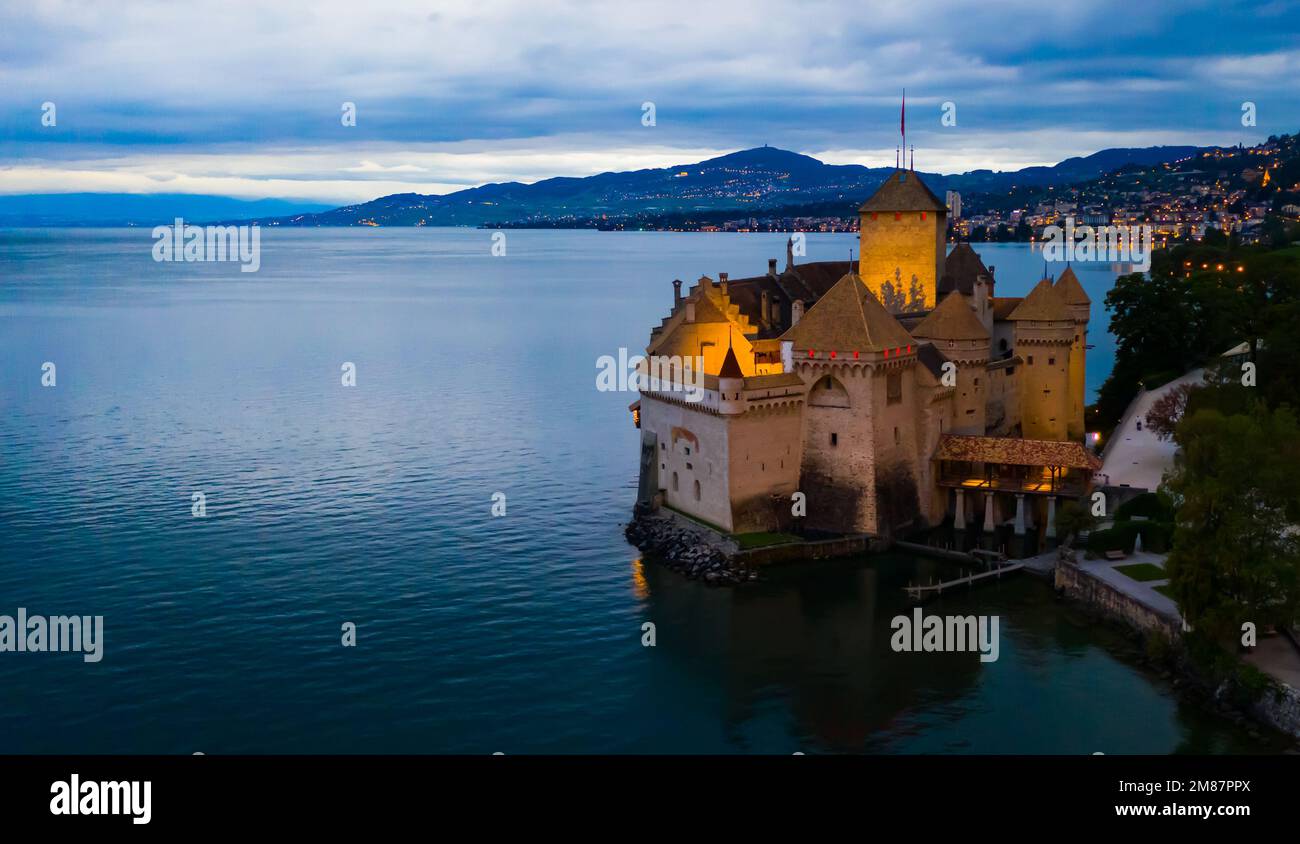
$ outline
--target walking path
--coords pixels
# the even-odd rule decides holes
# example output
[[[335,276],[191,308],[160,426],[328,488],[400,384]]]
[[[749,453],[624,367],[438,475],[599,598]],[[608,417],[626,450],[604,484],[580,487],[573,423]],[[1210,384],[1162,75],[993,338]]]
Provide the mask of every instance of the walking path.
[[[1166,585],[1168,580],[1137,581],[1116,569],[1133,564],[1147,563],[1163,568],[1166,556],[1138,551],[1122,560],[1114,561],[1101,558],[1091,560],[1081,559],[1079,565],[1080,569],[1098,578],[1157,613],[1182,624],[1182,618],[1175,601],[1158,591],[1153,587]],[[1281,635],[1261,636],[1255,648],[1242,655],[1243,660],[1293,688],[1300,689],[1300,652]],[[1029,568],[1042,568],[1047,562],[1047,554],[1021,561]],[[1055,559],[1055,551],[1050,556]]]
[[[1169,580],[1138,581],[1117,570],[1118,567],[1142,563],[1147,563],[1163,568],[1166,556],[1138,551],[1121,560],[1114,561],[1103,558],[1079,561],[1080,569],[1102,580],[1152,610],[1181,624],[1182,618],[1175,601],[1152,588],[1167,584]]]
[[[1292,644],[1279,634],[1270,636],[1260,636],[1256,647],[1243,657],[1246,662],[1267,673],[1296,689],[1300,689],[1300,655]]]
[[[1123,419],[1112,434],[1103,456],[1103,465],[1100,473],[1106,486],[1124,486],[1152,491],[1158,487],[1164,472],[1172,466],[1177,448],[1174,441],[1161,441],[1145,422],[1146,415],[1161,397],[1184,384],[1197,384],[1203,380],[1204,369],[1196,369],[1156,389],[1140,393],[1129,406]]]

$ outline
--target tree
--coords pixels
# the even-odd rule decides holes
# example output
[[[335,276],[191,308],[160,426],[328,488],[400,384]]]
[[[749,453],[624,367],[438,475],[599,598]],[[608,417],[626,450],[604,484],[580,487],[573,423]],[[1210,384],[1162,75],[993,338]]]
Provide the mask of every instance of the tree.
[[[1191,393],[1197,387],[1190,383],[1184,383],[1164,393],[1153,405],[1145,417],[1146,425],[1162,440],[1172,439],[1177,425],[1182,419]]]
[[[1068,501],[1057,511],[1056,518],[1057,533],[1064,543],[1084,532],[1092,528],[1096,522],[1089,509],[1076,501]]]
[[[1257,400],[1245,411],[1227,415],[1212,406],[1194,411],[1177,426],[1175,437],[1181,449],[1167,487],[1178,508],[1173,548],[1166,564],[1172,590],[1185,620],[1211,638],[1224,642],[1241,630],[1241,624],[1292,624],[1300,603],[1300,534],[1294,528],[1300,517],[1300,426],[1289,408],[1272,411]]]

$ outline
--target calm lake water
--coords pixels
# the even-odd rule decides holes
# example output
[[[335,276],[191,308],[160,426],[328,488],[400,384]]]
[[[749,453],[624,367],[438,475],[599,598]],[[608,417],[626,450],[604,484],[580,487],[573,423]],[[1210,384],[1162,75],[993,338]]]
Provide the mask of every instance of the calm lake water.
[[[866,752],[1074,753],[1255,752],[1277,748],[1181,702],[1161,679],[1138,667],[1129,645],[1056,600],[1046,584],[1026,576],[932,604],[927,610],[1001,615],[1001,658],[985,665],[975,655],[893,654],[888,620],[905,609],[901,587],[937,564],[896,557],[774,572],[767,581],[737,589],[706,588],[642,560],[621,536],[636,487],[638,437],[626,407],[636,396],[595,390],[596,358],[641,346],[671,303],[673,277],[758,274],[785,249],[783,236],[510,231],[505,256],[492,257],[486,230],[263,230],[261,272],[241,274],[236,265],[154,263],[149,230],[2,231],[0,244],[0,613],[104,615],[105,659],[90,665],[74,654],[0,653],[0,753],[460,752]],[[1042,260],[1020,244],[981,249],[997,270],[999,295],[1023,295],[1042,274]],[[1102,383],[1112,352],[1100,299],[1114,275],[1104,267],[1079,272],[1095,306],[1090,388]],[[842,259],[857,242],[850,235],[810,235],[808,259]],[[357,624],[357,648],[340,646],[342,623]],[[657,624],[657,648],[640,646],[644,621]],[[57,387],[40,386],[43,362],[57,364]],[[340,386],[342,363],[356,364],[357,386]],[[491,517],[493,493],[506,493],[508,515]],[[206,495],[207,517],[191,517],[193,492]]]

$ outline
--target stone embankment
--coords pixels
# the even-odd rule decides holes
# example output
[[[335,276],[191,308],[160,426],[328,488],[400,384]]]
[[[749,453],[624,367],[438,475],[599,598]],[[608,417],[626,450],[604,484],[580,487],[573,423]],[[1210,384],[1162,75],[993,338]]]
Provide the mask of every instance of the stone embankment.
[[[731,585],[758,579],[757,572],[732,560],[739,548],[713,531],[670,513],[662,512],[654,514],[638,514],[625,526],[625,535],[629,542],[675,571],[712,585]]]

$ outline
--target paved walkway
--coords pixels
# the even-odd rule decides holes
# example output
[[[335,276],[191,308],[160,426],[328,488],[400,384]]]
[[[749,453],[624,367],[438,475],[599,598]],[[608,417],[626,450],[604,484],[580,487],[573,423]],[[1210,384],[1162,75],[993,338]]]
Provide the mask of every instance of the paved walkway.
[[[1267,673],[1296,689],[1300,689],[1300,653],[1281,635],[1261,636],[1258,640],[1257,646],[1242,657],[1246,662]]]
[[[1116,569],[1130,564],[1147,563],[1164,568],[1165,556],[1146,552],[1137,552],[1122,560],[1113,561],[1102,558],[1091,560],[1080,560],[1080,568],[1104,581],[1158,613],[1176,621],[1181,624],[1182,620],[1176,602],[1152,588],[1168,584],[1168,579],[1141,582],[1129,577]],[[1300,653],[1281,635],[1260,637],[1257,647],[1242,656],[1243,660],[1296,689],[1300,689]],[[1048,555],[1041,555],[1033,561],[1040,561]]]
[[[1172,442],[1160,440],[1145,422],[1145,417],[1157,400],[1182,384],[1199,383],[1203,380],[1204,369],[1196,369],[1175,380],[1152,391],[1140,393],[1130,405],[1123,419],[1112,434],[1112,438],[1106,450],[1100,475],[1104,476],[1104,485],[1123,486],[1153,491],[1157,488],[1165,471],[1172,467],[1177,446]]]
[[[1137,552],[1122,560],[1114,561],[1102,558],[1092,560],[1080,559],[1079,564],[1080,569],[1100,579],[1154,611],[1181,624],[1182,618],[1175,601],[1154,589],[1155,586],[1168,584],[1168,579],[1142,582],[1134,579],[1115,569],[1119,567],[1139,563],[1149,563],[1163,568],[1165,556],[1146,552]]]

